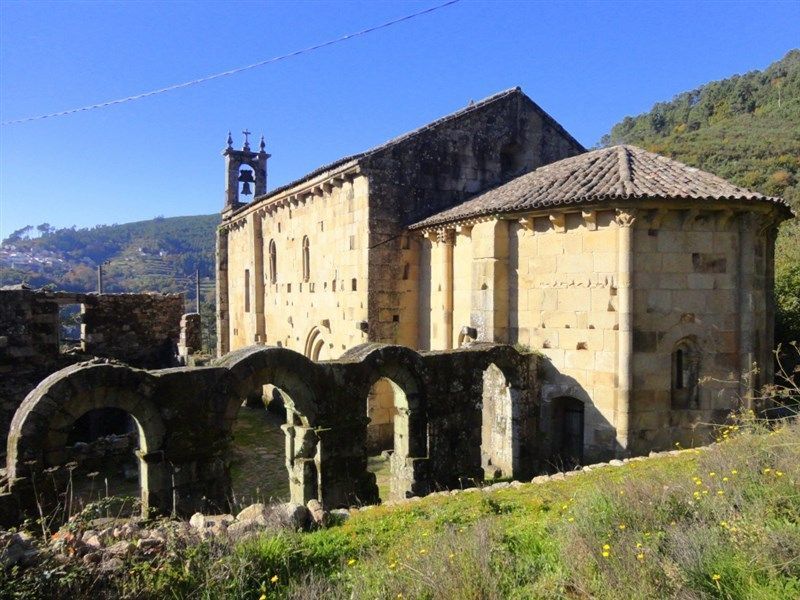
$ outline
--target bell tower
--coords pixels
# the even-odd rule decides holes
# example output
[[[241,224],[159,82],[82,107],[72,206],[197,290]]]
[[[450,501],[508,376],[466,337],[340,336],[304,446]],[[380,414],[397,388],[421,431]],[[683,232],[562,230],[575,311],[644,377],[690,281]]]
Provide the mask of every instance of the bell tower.
[[[263,135],[259,145],[259,152],[252,151],[249,144],[249,137],[252,133],[244,129],[244,142],[241,150],[234,150],[230,131],[228,135],[227,146],[223,153],[226,165],[226,181],[225,204],[222,212],[223,216],[237,209],[246,204],[246,200],[240,200],[240,195],[245,197],[253,195],[257,197],[266,194],[267,161],[270,156],[265,150],[265,143]]]

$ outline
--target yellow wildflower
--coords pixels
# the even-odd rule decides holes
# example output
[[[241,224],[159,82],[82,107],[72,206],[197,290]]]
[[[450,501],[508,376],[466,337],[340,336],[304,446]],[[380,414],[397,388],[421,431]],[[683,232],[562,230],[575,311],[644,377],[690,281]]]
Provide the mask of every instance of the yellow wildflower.
[[[729,478],[727,476],[722,478],[722,481],[725,482],[729,481]]]
[[[643,560],[644,558],[644,554],[642,553],[640,553],[636,555],[636,558],[639,560]]]
[[[738,474],[738,471],[736,469],[732,469],[734,470],[731,470],[731,474],[734,475]]]
[[[419,552],[420,555],[424,555],[428,553],[427,549],[422,548]]]
[[[718,581],[722,578],[721,577],[720,575],[715,573],[716,574],[712,574],[712,580],[717,581]]]
[[[768,474],[773,469],[769,468],[765,468],[763,471],[764,474]]]
[[[278,575],[273,575],[271,579],[269,580],[273,583],[277,583],[279,580],[279,579]]]
[[[574,522],[574,517],[570,517],[567,519],[570,523]]]
[[[604,551],[603,550],[602,555],[604,558],[608,558],[610,555],[609,551]]]
[[[720,496],[724,495],[724,491],[723,490],[719,490],[715,493],[719,496]]]
[[[782,477],[784,473],[781,471],[776,471],[775,474],[778,477]]]
[[[353,558],[352,558],[347,561],[348,566],[353,566],[355,563],[356,565],[357,560]]]
[[[713,472],[709,472],[709,476],[711,477],[715,477],[716,475],[716,473],[712,471]]]
[[[626,525],[623,523],[618,526],[620,530],[622,530],[626,529]]]
[[[264,594],[262,594],[259,598],[259,600],[266,600],[267,598],[268,597]]]
[[[602,548],[604,550],[610,550],[610,545],[608,544],[604,544]]]

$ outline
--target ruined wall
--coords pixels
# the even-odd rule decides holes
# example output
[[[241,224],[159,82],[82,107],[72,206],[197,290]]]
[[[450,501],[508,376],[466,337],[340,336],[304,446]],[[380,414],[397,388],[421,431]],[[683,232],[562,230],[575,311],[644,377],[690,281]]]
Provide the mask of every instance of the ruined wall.
[[[0,521],[10,522],[35,509],[33,478],[39,482],[38,492],[43,494],[43,471],[48,468],[48,481],[66,483],[69,470],[62,465],[74,455],[66,444],[72,424],[91,409],[115,408],[130,414],[138,424],[142,499],[147,508],[183,513],[225,509],[230,493],[230,431],[245,397],[269,384],[281,390],[287,412],[285,458],[292,500],[303,502],[315,497],[331,507],[377,502],[379,497],[374,474],[368,471],[367,398],[374,383],[384,377],[397,389],[394,446],[391,462],[393,498],[419,495],[481,479],[482,406],[485,399],[483,373],[494,364],[500,373],[495,383],[512,390],[513,407],[505,426],[510,426],[515,436],[513,477],[529,477],[538,468],[536,434],[536,359],[505,346],[481,345],[444,353],[419,354],[403,347],[366,344],[349,351],[341,360],[316,363],[291,350],[272,347],[251,347],[227,355],[214,367],[144,371],[102,360],[71,366],[52,375],[28,396],[15,416],[8,442],[7,472],[9,480],[5,492],[0,488]]]
[[[365,159],[363,168],[370,180],[369,230],[370,234],[369,279],[370,292],[369,303],[370,340],[416,346],[419,334],[417,328],[418,286],[409,286],[402,276],[406,263],[419,264],[420,243],[418,239],[409,240],[403,235],[405,226],[462,202],[473,195],[545,164],[583,152],[582,146],[519,90],[513,90],[492,101],[433,123],[402,142],[390,146]],[[431,264],[437,266],[443,264],[434,257]]]
[[[167,294],[143,293],[139,294],[90,294],[82,297],[81,332],[83,351],[94,356],[113,358],[141,368],[161,368],[175,365],[175,356],[180,335],[180,324],[184,309],[184,298],[182,294]]]
[[[57,302],[31,290],[2,288],[0,292],[0,374],[6,374],[21,367],[32,368],[35,363],[47,362],[47,357],[59,353],[59,308]]]
[[[33,290],[20,287],[0,289],[0,440],[6,439],[12,416],[28,393],[50,374],[69,365],[97,356],[117,359],[139,367],[161,368],[175,365],[174,344],[178,341],[184,302],[182,295],[138,294],[117,294],[111,295],[81,294],[57,291]],[[60,345],[59,306],[76,304],[82,305],[81,345],[62,353]]]
[[[703,443],[710,438],[709,428],[702,425],[723,422],[730,410],[745,400],[750,390],[771,379],[772,359],[771,303],[772,249],[774,238],[758,213],[733,214],[730,210],[710,206],[705,210],[667,210],[640,213],[634,232],[634,277],[633,384],[631,427],[631,448],[634,452],[667,448],[678,442],[686,445]],[[676,390],[676,367],[674,353],[686,343],[681,362],[687,378],[696,377],[696,388],[687,380]],[[761,371],[749,385],[745,380],[755,361]]]
[[[342,179],[339,186],[320,186],[317,193],[308,193],[285,202],[280,198],[268,207],[244,214],[222,228],[226,230],[228,249],[228,291],[230,346],[233,350],[257,343],[282,346],[319,359],[336,358],[346,350],[367,340],[357,323],[367,320],[367,294],[366,261],[368,240],[365,229],[368,185],[365,177]],[[308,274],[304,272],[304,237],[308,240]],[[270,254],[271,243],[275,249],[274,274]],[[291,191],[281,196],[291,196]]]
[[[184,359],[189,355],[197,353],[202,350],[202,325],[200,313],[188,313],[181,316],[180,326],[179,353]]]

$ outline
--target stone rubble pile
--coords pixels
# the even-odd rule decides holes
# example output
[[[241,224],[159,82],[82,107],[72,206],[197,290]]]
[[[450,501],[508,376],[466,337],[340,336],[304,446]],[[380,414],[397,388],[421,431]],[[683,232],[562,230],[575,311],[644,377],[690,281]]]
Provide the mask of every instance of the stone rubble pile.
[[[376,505],[326,511],[319,501],[312,499],[305,505],[290,503],[268,505],[257,503],[246,507],[236,515],[195,513],[188,521],[162,520],[148,522],[138,517],[128,518],[99,518],[80,525],[75,519],[52,536],[44,547],[31,535],[25,532],[0,531],[0,568],[31,565],[40,559],[42,554],[48,553],[61,561],[81,561],[84,565],[103,571],[113,571],[123,567],[125,559],[135,556],[148,558],[203,541],[238,541],[268,531],[306,531],[342,523],[354,512],[373,509]],[[655,457],[676,456],[688,450],[674,450],[662,452],[651,452],[649,457],[636,457],[585,466],[579,469],[534,477],[530,483],[535,484],[562,480],[586,472],[602,468],[617,467]],[[435,497],[478,492],[488,493],[509,488],[515,489],[529,484],[518,481],[500,482],[485,486],[434,492],[425,497]],[[400,501],[390,501],[383,505],[388,506],[420,501],[422,497],[413,497]]]

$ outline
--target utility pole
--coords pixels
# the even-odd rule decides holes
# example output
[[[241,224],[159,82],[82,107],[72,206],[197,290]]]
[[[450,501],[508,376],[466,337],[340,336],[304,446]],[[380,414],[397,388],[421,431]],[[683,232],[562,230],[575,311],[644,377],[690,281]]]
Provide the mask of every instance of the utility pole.
[[[103,263],[99,263],[97,267],[97,289],[99,294],[103,294],[103,273],[102,271],[103,267]]]
[[[200,315],[200,288],[199,269],[196,269],[195,276],[196,282],[195,280],[196,287],[195,285],[196,297],[196,313]]]

